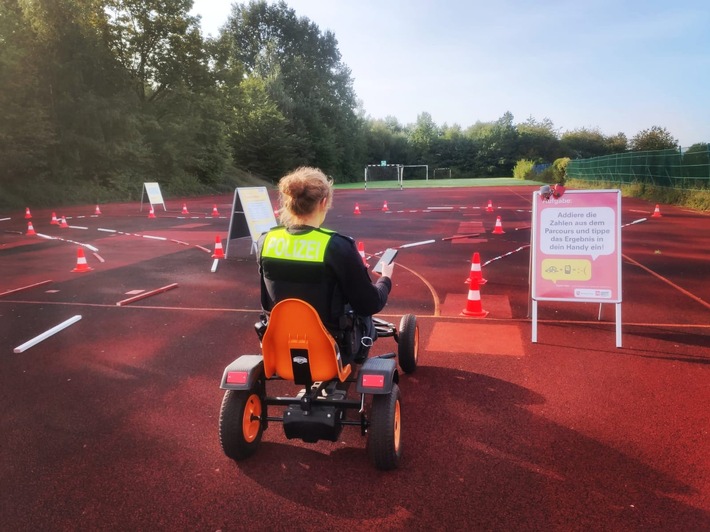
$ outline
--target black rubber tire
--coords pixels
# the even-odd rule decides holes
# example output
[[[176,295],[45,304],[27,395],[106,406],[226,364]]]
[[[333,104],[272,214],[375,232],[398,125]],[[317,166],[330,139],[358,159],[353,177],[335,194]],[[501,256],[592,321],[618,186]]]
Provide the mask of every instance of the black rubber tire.
[[[254,390],[227,390],[224,395],[219,418],[219,437],[222,448],[226,456],[237,461],[247,458],[255,452],[261,440],[263,432],[263,425],[259,420],[251,420],[251,414],[262,415],[263,410],[263,402],[261,396]]]
[[[417,323],[416,316],[412,314],[407,314],[402,317],[398,334],[398,363],[403,372],[408,374],[412,373],[416,370],[418,362],[419,336],[419,331]]]
[[[374,395],[371,407],[370,423],[368,431],[367,450],[370,458],[377,469],[382,470],[393,470],[399,466],[402,451],[401,442],[401,412],[400,391],[397,384],[393,384],[391,394]]]

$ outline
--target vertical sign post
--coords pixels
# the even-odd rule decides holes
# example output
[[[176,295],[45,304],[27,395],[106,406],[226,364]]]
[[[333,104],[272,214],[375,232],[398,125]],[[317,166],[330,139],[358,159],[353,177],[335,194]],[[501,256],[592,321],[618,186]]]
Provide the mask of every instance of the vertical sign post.
[[[562,197],[545,200],[538,190],[533,195],[531,259],[532,341],[537,343],[537,301],[550,301],[612,303],[616,304],[616,347],[622,347],[621,334],[621,309],[622,295],[621,272],[621,194],[619,190],[588,190],[582,191],[567,191]]]

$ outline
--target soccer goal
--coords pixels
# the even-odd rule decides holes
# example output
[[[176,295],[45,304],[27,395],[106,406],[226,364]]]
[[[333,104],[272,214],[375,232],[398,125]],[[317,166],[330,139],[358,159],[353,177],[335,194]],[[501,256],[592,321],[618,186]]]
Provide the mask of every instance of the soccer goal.
[[[433,179],[436,179],[437,177],[442,178],[446,178],[450,179],[451,177],[451,168],[435,168],[433,171]]]
[[[365,169],[365,189],[367,189],[369,184],[375,188],[390,188],[397,185],[402,190],[406,180],[429,180],[429,165],[383,164],[379,165],[368,165]]]
[[[369,184],[375,188],[385,188],[398,187],[402,190],[402,183],[403,165],[399,164],[382,164],[378,165],[366,165],[364,172],[364,177],[365,189],[367,189]]]

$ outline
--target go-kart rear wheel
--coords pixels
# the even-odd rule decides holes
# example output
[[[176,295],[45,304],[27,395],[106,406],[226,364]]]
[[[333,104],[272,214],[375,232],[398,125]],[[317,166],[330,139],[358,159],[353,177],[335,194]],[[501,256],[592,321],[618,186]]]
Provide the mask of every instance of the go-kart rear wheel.
[[[404,373],[413,373],[416,369],[418,361],[419,335],[419,330],[416,321],[416,316],[412,314],[406,314],[401,319],[398,337],[398,361],[401,368]]]
[[[260,443],[263,432],[263,426],[260,418],[263,408],[261,396],[254,390],[227,390],[222,401],[219,422],[219,433],[221,445],[225,455],[234,460],[242,460],[252,455]]]
[[[400,393],[398,385],[394,383],[390,394],[374,395],[372,400],[368,440],[367,447],[368,453],[376,468],[382,470],[392,470],[398,467],[401,456],[401,416]]]

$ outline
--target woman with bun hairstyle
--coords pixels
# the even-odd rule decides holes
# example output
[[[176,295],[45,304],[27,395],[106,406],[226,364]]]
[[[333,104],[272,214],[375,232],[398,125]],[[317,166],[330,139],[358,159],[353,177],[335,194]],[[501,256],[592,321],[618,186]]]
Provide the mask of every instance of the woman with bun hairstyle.
[[[391,279],[395,263],[384,266],[380,277],[373,283],[352,238],[321,227],[332,202],[333,192],[332,183],[320,169],[309,167],[301,167],[283,177],[278,183],[281,225],[262,235],[258,243],[258,258],[261,283],[261,304],[267,318],[274,305],[283,299],[294,298],[306,301],[315,308],[324,324],[338,342],[344,363],[363,362],[376,335],[371,316],[383,310],[392,286]]]

